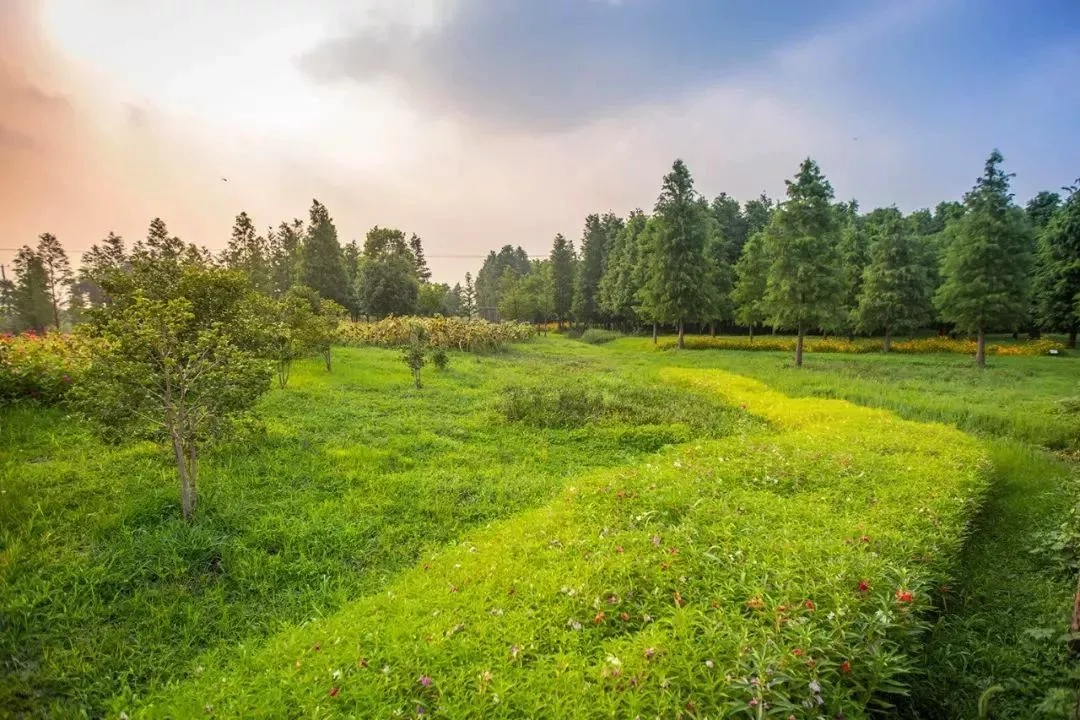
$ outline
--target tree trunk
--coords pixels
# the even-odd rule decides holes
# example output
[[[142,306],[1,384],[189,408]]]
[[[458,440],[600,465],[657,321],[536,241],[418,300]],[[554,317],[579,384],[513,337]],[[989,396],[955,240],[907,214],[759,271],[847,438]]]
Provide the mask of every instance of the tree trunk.
[[[1077,339],[1078,329],[1076,325],[1073,325],[1069,331],[1066,347],[1070,349],[1075,349],[1077,345]]]
[[[326,371],[331,373],[332,369],[331,358],[332,346],[327,345],[322,351],[325,363]]]
[[[891,349],[891,342],[892,338],[890,329],[886,329],[883,344],[883,350],[885,353],[889,353]]]
[[[802,367],[803,363],[803,355],[805,330],[801,323],[798,327],[798,331],[795,356],[795,363],[796,367]]]
[[[984,322],[980,320],[978,328],[977,350],[975,359],[976,365],[980,368],[985,368],[985,329]]]
[[[287,386],[291,367],[291,360],[278,360],[278,379],[280,388],[283,389]]]
[[[657,344],[658,340],[658,323],[654,322],[652,325],[652,335],[653,345]]]
[[[57,331],[61,330],[60,316],[59,311],[59,306],[55,294],[52,297],[52,302],[54,318],[55,326]]]
[[[677,342],[678,349],[684,349],[684,342],[685,332],[684,323],[681,318],[678,322],[678,344]]]
[[[195,478],[190,475],[188,454],[185,450],[184,445],[178,434],[174,431],[171,437],[181,489],[182,512],[185,521],[189,522],[193,520],[196,502],[196,495]],[[191,454],[194,458],[194,450],[192,449]]]
[[[749,342],[752,346],[754,335],[754,328],[752,323],[749,327]]]
[[[716,327],[715,322],[711,322],[713,323],[710,323],[710,337],[715,337],[716,335]]]

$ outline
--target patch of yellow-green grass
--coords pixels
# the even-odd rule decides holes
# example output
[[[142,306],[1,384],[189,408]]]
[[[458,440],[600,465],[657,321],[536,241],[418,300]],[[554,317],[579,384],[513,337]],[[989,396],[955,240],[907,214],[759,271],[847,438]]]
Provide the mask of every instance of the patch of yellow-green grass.
[[[264,644],[238,646],[208,658],[202,674],[132,708],[121,699],[113,707],[141,717],[537,717],[862,717],[905,690],[936,588],[950,576],[968,524],[986,488],[987,457],[977,440],[944,425],[915,423],[839,400],[793,399],[745,377],[717,371],[668,370],[666,379],[717,395],[770,423],[738,436],[687,443],[635,466],[589,472],[547,504],[470,533],[452,547],[432,554],[379,592],[347,604],[333,616],[286,631]]]

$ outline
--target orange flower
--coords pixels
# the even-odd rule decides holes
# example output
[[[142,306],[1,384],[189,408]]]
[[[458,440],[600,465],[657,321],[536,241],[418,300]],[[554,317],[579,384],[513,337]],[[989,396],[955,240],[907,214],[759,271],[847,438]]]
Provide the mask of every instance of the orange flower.
[[[915,600],[913,594],[909,591],[901,589],[896,591],[896,598],[898,602],[905,603],[911,603]]]
[[[846,674],[851,672],[852,668],[849,661],[846,660],[841,663],[840,668],[841,672]]]

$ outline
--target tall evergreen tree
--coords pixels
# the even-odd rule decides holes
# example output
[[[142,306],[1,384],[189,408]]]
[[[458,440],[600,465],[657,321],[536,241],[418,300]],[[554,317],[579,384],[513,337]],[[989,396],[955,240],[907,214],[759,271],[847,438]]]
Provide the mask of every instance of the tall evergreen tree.
[[[465,275],[465,284],[462,292],[461,307],[461,316],[471,319],[476,316],[476,297],[474,284],[471,274],[467,272]]]
[[[754,327],[767,319],[767,309],[765,303],[765,298],[770,261],[765,249],[765,238],[763,232],[759,231],[751,235],[741,252],[740,258],[734,269],[736,280],[732,294],[732,299],[735,306],[735,320],[748,328],[751,344],[753,340]]]
[[[57,330],[61,330],[61,308],[64,302],[64,296],[71,286],[74,280],[74,276],[69,259],[62,245],[56,237],[49,233],[44,233],[39,238],[36,253],[45,272],[47,287],[54,325]]]
[[[834,318],[829,324],[829,328],[852,337],[858,325],[859,315],[859,302],[865,269],[868,262],[869,241],[867,228],[868,218],[846,212],[842,208],[839,222],[842,228],[837,248],[840,266],[840,289],[839,306]]]
[[[924,263],[925,257],[910,224],[906,223],[900,211],[893,207],[876,210],[866,224],[869,246],[869,262],[865,270],[859,300],[857,317],[860,329],[870,332],[884,331],[883,350],[889,353],[893,334],[902,330],[915,328],[927,319],[929,306],[929,277]]]
[[[110,232],[100,245],[96,244],[83,254],[77,280],[85,295],[87,303],[92,307],[100,307],[108,303],[109,299],[102,289],[102,284],[112,273],[130,270],[130,263],[122,237]]]
[[[241,212],[235,219],[230,239],[221,257],[221,262],[226,268],[242,272],[250,279],[253,289],[264,294],[271,294],[273,287],[273,274],[270,255],[270,249],[266,238],[258,234],[251,218],[246,212]]]
[[[417,276],[421,283],[426,283],[430,281],[431,277],[431,272],[428,266],[423,250],[421,238],[414,233],[410,235],[409,246],[414,257]]]
[[[749,225],[748,220],[742,211],[738,200],[723,192],[711,201],[710,213],[717,224],[720,235],[724,240],[728,253],[728,265],[733,265],[738,261],[743,245],[747,242]]]
[[[553,290],[553,311],[557,322],[560,327],[568,320],[573,306],[574,290],[575,261],[573,245],[561,234],[556,234],[550,255]]]
[[[272,288],[274,297],[283,297],[292,286],[299,284],[300,252],[306,232],[302,220],[297,218],[289,222],[282,222],[275,233],[268,234],[270,262],[273,279]]]
[[[1075,348],[1077,343],[1077,332],[1080,327],[1080,178],[1075,186],[1067,189],[1069,193],[1063,205],[1059,208],[1039,234],[1037,249],[1038,258],[1035,291],[1037,316],[1044,329],[1068,332],[1068,348]]]
[[[683,348],[686,322],[700,319],[708,304],[708,265],[705,258],[705,249],[708,236],[707,223],[688,168],[679,158],[664,179],[661,191],[654,209],[656,228],[649,236],[650,244],[646,251],[647,263],[646,276],[642,291],[642,305],[647,316],[655,322],[674,323],[677,327],[679,348]]]
[[[410,248],[402,231],[376,226],[369,231],[365,240],[360,266],[358,294],[363,313],[380,317],[391,315],[407,315],[416,312],[420,294],[420,284],[417,273],[415,256]],[[441,296],[436,304],[441,307]]]
[[[604,260],[606,253],[607,233],[599,215],[591,214],[586,219],[581,246],[581,258],[575,278],[572,313],[578,322],[587,325],[597,322],[600,318],[600,314],[597,295],[604,267]]]
[[[180,238],[170,235],[166,224],[161,218],[154,218],[150,224],[146,240],[137,241],[133,247],[132,252],[133,256],[161,263],[178,264],[189,249]]]
[[[733,306],[731,298],[733,283],[733,267],[734,261],[731,256],[730,241],[725,235],[721,224],[711,212],[707,202],[701,197],[701,210],[706,229],[704,256],[706,267],[705,290],[705,305],[701,319],[709,322],[710,335],[715,335],[716,323],[727,323],[733,316]],[[733,232],[742,232],[736,225]],[[735,210],[738,211],[738,204],[733,201]]]
[[[786,180],[787,199],[774,213],[765,231],[765,250],[771,261],[766,284],[765,305],[774,325],[795,328],[797,332],[795,366],[802,367],[804,339],[808,329],[825,325],[836,313],[839,299],[840,283],[837,246],[838,214],[832,204],[834,191],[815,161],[807,157],[794,180]]]
[[[759,198],[748,201],[744,204],[743,215],[746,226],[745,230],[747,240],[756,233],[762,231],[768,225],[776,205],[763,191]]]
[[[638,292],[640,288],[638,268],[641,252],[641,241],[647,224],[648,218],[642,210],[636,209],[630,213],[622,228],[617,234],[609,250],[605,271],[601,279],[599,290],[599,299],[601,310],[615,321],[625,326],[633,324],[637,319]]]
[[[48,276],[41,258],[36,251],[28,246],[22,246],[14,259],[15,285],[13,300],[16,330],[21,331],[29,330],[39,333],[43,333],[52,320],[52,306],[48,288],[49,284]]]
[[[989,327],[1014,327],[1023,317],[1027,307],[1026,298],[1031,261],[1029,225],[1022,211],[1014,205],[1010,188],[1011,175],[1001,169],[1003,156],[995,149],[986,161],[983,175],[965,196],[966,214],[948,225],[949,239],[942,267],[944,280],[935,297],[935,303],[944,318],[964,330],[977,332],[976,364],[985,367],[985,334]]]
[[[300,274],[301,284],[316,290],[322,298],[333,300],[343,307],[349,307],[351,295],[344,260],[343,250],[339,242],[336,228],[326,206],[314,199],[309,214],[309,223],[301,251]]]
[[[1040,191],[1027,203],[1025,210],[1033,228],[1038,232],[1042,230],[1048,226],[1055,213],[1060,207],[1062,203],[1061,197],[1058,193],[1046,191]]]

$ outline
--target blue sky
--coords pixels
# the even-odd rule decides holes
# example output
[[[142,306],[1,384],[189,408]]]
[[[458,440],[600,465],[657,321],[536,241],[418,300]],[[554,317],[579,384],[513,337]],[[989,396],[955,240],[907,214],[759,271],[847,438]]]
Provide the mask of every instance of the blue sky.
[[[161,215],[180,236],[223,247],[232,217],[243,208],[262,226],[304,214],[312,196],[326,202],[346,240],[376,224],[403,227],[424,237],[437,279],[458,280],[488,249],[510,242],[543,253],[558,232],[577,239],[586,213],[652,207],[663,175],[677,156],[686,160],[702,193],[752,198],[764,190],[776,198],[805,156],[816,158],[841,198],[857,198],[864,209],[896,203],[905,211],[962,197],[993,147],[1001,148],[1021,203],[1040,189],[1057,189],[1080,176],[1080,81],[1080,3],[1075,0],[855,0],[754,2],[750,0],[181,0],[1,0],[0,16],[0,202],[0,232],[5,237],[25,237],[49,229],[80,250],[112,230],[139,237],[150,217]],[[48,107],[18,105],[34,95],[57,99]]]

